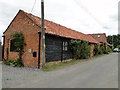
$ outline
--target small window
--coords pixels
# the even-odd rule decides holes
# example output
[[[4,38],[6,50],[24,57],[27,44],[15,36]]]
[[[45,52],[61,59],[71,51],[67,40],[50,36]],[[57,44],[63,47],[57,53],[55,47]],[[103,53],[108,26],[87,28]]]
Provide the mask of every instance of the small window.
[[[98,35],[98,38],[100,38],[100,35]]]
[[[63,42],[63,51],[68,51],[68,42],[64,41],[66,42]]]
[[[10,51],[13,52],[17,52],[18,51],[16,46],[15,45],[15,40],[13,39],[11,40],[10,41]]]
[[[33,57],[37,57],[37,52],[33,52]]]

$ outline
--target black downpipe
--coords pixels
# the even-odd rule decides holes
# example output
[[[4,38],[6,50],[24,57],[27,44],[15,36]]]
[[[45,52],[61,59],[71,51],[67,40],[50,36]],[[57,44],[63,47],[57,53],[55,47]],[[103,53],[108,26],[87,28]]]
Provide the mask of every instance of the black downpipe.
[[[3,36],[3,41],[2,52],[2,62],[4,59],[4,52],[5,40],[5,36],[3,34],[2,38]]]
[[[62,39],[61,50],[61,63],[63,60],[63,41]]]
[[[38,32],[39,37],[38,46],[38,69],[40,69],[40,49],[41,39],[40,41],[41,37],[40,32]]]
[[[2,38],[3,36],[3,42],[2,53],[2,62],[4,59],[4,55],[5,43],[5,36],[3,34]]]

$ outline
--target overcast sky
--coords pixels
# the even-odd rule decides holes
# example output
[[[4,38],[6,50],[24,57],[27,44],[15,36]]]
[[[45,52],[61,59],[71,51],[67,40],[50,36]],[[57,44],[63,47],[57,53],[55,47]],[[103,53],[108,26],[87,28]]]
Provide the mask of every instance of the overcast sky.
[[[89,33],[105,33],[108,35],[117,34],[118,32],[118,1],[120,0],[44,0],[45,2],[45,19],[47,19],[49,20],[57,23],[81,32],[88,34]],[[38,16],[41,16],[41,6],[40,1],[42,0],[36,0],[36,2],[34,9],[32,10],[33,5],[35,1],[35,0],[0,0],[0,40],[1,38],[1,37],[8,26],[19,10],[20,9],[24,10],[26,12],[31,13]]]

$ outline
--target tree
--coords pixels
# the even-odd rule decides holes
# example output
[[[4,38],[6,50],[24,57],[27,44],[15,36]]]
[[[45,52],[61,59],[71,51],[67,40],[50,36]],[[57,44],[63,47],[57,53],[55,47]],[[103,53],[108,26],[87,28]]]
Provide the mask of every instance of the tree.
[[[119,44],[120,46],[120,34],[116,35],[111,35],[107,36],[107,41],[108,43],[113,44],[114,48],[116,48]]]

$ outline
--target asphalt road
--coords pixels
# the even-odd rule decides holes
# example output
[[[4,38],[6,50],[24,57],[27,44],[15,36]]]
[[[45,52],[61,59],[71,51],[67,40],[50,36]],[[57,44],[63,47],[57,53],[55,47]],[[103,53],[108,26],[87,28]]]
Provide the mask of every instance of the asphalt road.
[[[108,55],[107,55],[91,59],[91,60],[80,63],[67,67],[66,67],[63,69],[58,70],[50,72],[44,72],[40,70],[34,70],[26,68],[21,69],[17,68],[14,69],[14,68],[6,66],[3,65],[3,87],[6,88],[118,88],[118,55],[117,53],[113,53]]]

